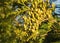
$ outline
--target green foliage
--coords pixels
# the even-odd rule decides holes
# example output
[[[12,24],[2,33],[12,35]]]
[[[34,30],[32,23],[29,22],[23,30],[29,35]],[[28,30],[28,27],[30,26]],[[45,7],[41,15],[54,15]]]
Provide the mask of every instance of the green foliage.
[[[54,5],[52,5],[52,8],[47,8],[51,5],[50,4],[48,0],[46,0],[44,3],[43,0],[0,0],[0,43],[43,43],[43,42],[45,38],[45,37],[50,30],[51,32],[51,29],[52,25],[57,21],[53,18],[52,14],[53,9],[54,11]]]

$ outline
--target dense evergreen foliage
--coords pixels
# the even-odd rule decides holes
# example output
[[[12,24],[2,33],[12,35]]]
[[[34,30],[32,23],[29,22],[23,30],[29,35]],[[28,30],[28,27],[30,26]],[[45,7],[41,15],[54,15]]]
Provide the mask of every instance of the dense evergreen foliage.
[[[55,26],[59,25],[56,20],[52,15],[52,13],[54,10],[54,5],[53,4],[51,5],[50,4],[48,0],[42,1],[44,0],[0,0],[0,43],[43,43],[43,41],[44,41],[46,36],[47,36],[49,32],[53,30],[57,32],[58,28],[59,30],[60,28],[59,28]],[[49,6],[51,6],[53,7],[49,8]]]

